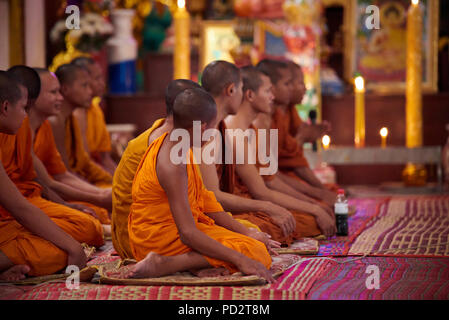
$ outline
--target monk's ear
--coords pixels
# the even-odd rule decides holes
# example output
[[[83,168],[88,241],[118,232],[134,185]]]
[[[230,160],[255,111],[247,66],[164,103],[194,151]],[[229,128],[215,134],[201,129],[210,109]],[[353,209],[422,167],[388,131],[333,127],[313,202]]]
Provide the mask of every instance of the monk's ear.
[[[227,96],[231,96],[235,93],[236,89],[235,84],[233,83],[229,84],[225,89],[225,93]]]
[[[1,103],[1,105],[0,114],[6,116],[8,112],[8,108],[10,108],[10,104],[9,101],[6,100]]]
[[[251,102],[255,101],[254,100],[255,95],[254,91],[253,91],[249,89],[245,91],[244,95],[246,100],[250,101]]]

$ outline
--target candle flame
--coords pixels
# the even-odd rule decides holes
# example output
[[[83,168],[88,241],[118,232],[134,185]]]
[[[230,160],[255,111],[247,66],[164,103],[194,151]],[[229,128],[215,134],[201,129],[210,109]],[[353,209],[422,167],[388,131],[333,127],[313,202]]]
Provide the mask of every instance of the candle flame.
[[[359,90],[363,90],[364,88],[364,81],[363,77],[359,76],[357,77],[356,77],[354,81],[355,83],[356,89]]]
[[[388,134],[388,129],[385,127],[384,127],[380,130],[380,134],[382,137],[386,137]]]
[[[412,4],[415,6],[419,4],[419,0],[411,0]]]
[[[184,8],[185,6],[185,0],[177,0],[177,4],[178,8]]]
[[[327,148],[329,146],[330,142],[330,137],[328,135],[324,135],[322,138],[322,143],[325,148]]]

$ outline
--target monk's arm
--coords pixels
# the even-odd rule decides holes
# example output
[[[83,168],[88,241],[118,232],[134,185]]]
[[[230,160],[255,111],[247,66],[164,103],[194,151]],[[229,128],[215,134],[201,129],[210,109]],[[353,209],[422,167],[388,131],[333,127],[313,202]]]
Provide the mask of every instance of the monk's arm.
[[[325,188],[309,167],[305,166],[303,167],[297,167],[295,168],[295,172],[299,177],[307,182],[311,185],[317,188],[321,188],[321,189]]]
[[[32,152],[33,164],[37,174],[40,183],[51,189],[63,199],[66,201],[81,201],[96,204],[101,206],[104,201],[97,195],[72,188],[71,186],[61,183],[51,178],[48,173],[45,167],[39,158]]]
[[[60,182],[71,186],[78,189],[82,190],[86,192],[89,192],[97,194],[102,194],[107,189],[103,189],[95,186],[85,181],[79,177],[68,171],[64,172],[64,173],[53,176],[54,179]]]
[[[55,224],[45,213],[25,199],[14,184],[9,178],[3,166],[4,165],[0,165],[0,184],[2,187],[2,192],[0,192],[0,204],[24,227],[38,236],[52,243],[69,254],[68,264],[74,264],[81,268],[85,266],[87,259],[80,244]]]
[[[310,197],[317,199],[324,199],[326,195],[325,194],[325,189],[314,187],[314,186],[303,183],[294,178],[287,175],[281,172],[277,172],[277,176],[284,182],[300,192]],[[333,199],[332,203],[329,205],[333,205],[333,203],[335,199]]]
[[[215,165],[208,165],[203,162],[199,165],[205,187],[209,190],[213,192],[219,203],[222,205],[225,210],[233,212],[244,212],[257,211],[268,212],[272,208],[272,204],[266,201],[257,200],[244,198],[233,194],[221,191],[219,187],[219,181],[216,170]]]
[[[176,165],[172,164],[167,156],[165,160],[161,157],[162,147],[156,169],[159,182],[166,193],[172,214],[175,222],[178,229],[181,241],[187,246],[203,255],[220,260],[232,263],[240,269],[243,263],[256,263],[244,255],[223,245],[205,234],[196,227],[190,207],[187,190],[188,190],[188,179],[185,165]]]
[[[113,175],[117,167],[117,165],[112,158],[110,154],[110,152],[100,152],[101,162],[102,162],[102,166],[106,171],[112,175]]]
[[[51,125],[54,137],[55,144],[59,152],[64,163],[67,168],[70,168],[69,163],[69,159],[66,151],[65,140],[65,129],[63,121],[56,116],[53,116],[48,118],[49,121]]]

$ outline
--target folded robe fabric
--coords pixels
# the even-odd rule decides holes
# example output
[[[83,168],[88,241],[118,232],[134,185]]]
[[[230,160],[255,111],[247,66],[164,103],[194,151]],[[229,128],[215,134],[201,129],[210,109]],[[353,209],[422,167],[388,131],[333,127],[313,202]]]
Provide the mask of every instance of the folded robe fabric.
[[[83,141],[80,129],[77,121],[73,114],[68,117],[66,121],[65,136],[65,145],[69,163],[69,169],[84,178],[91,183],[101,187],[111,187],[112,181],[112,176],[92,160],[84,147]]]
[[[26,118],[16,135],[9,135],[0,133],[0,160],[11,180],[22,194],[32,204],[39,208],[52,219],[55,224],[78,241],[97,247],[104,245],[102,227],[99,221],[86,214],[59,204],[48,201],[42,198],[40,185],[33,181],[36,177],[31,156],[32,141],[28,118]],[[31,233],[18,223],[4,208],[0,205],[0,250],[15,264],[27,264],[31,269],[29,275],[36,276],[51,274],[67,265],[67,254],[51,243]]]
[[[67,170],[65,165],[55,143],[52,129],[48,119],[38,128],[34,139],[33,148],[35,154],[42,162],[50,176],[53,176],[65,173]],[[94,210],[99,219],[102,224],[109,224],[111,223],[108,212],[106,209],[97,206],[89,203],[78,201],[68,201],[71,203],[81,204],[89,207]]]
[[[168,133],[166,133],[153,142],[147,150],[137,170],[132,189],[133,201],[129,218],[128,228],[131,248],[136,259],[141,260],[150,252],[155,252],[162,255],[171,256],[189,252],[192,250],[181,242],[178,230],[173,218],[166,193],[158,181],[156,170],[157,157],[162,144]],[[193,163],[193,154],[189,151],[190,162],[186,166],[188,178],[188,197],[191,210],[197,228],[226,247],[233,249],[253,259],[262,263],[265,267],[270,268],[271,258],[264,244],[261,242],[238,233],[233,232],[215,224],[216,223],[204,213],[224,211],[217,201],[213,193],[204,188],[198,166]],[[208,262],[214,267],[224,267],[233,272],[237,271],[236,267],[230,263],[205,256]]]

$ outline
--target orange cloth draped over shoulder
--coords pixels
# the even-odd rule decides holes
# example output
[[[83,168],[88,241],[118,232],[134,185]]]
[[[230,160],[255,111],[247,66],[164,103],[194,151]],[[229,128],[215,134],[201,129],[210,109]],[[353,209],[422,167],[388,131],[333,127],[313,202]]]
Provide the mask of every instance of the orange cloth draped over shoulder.
[[[129,244],[128,225],[128,220],[130,209],[132,202],[132,185],[136,171],[143,156],[148,148],[148,143],[150,134],[164,123],[164,119],[159,119],[155,121],[151,127],[134,139],[129,142],[114,173],[112,191],[112,241],[115,249],[122,259],[129,258],[134,258]]]
[[[290,107],[285,113],[280,108],[276,108],[272,116],[271,129],[278,129],[278,156],[279,168],[282,170],[292,169],[296,167],[308,167],[308,163],[303,152],[303,146],[300,145],[292,133],[299,128],[301,120],[297,114],[297,112]]]
[[[166,133],[151,144],[143,157],[135,176],[132,192],[133,201],[129,218],[128,228],[131,248],[136,259],[141,261],[150,251],[167,256],[179,255],[193,250],[181,242],[178,229],[174,220],[166,193],[159,183],[156,171],[157,157],[162,144],[168,133]],[[186,166],[188,181],[187,192],[192,214],[197,228],[211,238],[226,246],[262,263],[265,267],[270,268],[271,264],[271,258],[264,244],[259,241],[238,233],[233,232],[215,224],[213,219],[207,216],[206,212],[219,212],[224,210],[217,201],[213,193],[205,189],[198,166],[193,163],[193,153],[189,152],[190,162]],[[206,260],[214,267],[224,267],[233,272],[238,271],[235,266],[227,262],[205,256]]]
[[[101,100],[99,97],[95,97],[92,101],[92,106],[86,111],[87,115],[86,119],[87,123],[86,129],[87,147],[91,157],[97,162],[101,161],[101,157],[100,153],[107,153],[111,152],[111,146],[110,135],[107,129],[103,111],[99,104]]]
[[[112,181],[112,176],[92,160],[84,147],[81,133],[78,122],[72,113],[66,121],[65,140],[65,145],[69,163],[69,169],[80,176],[84,178],[89,182],[99,187],[104,187],[106,188],[111,187]]]
[[[86,214],[59,204],[48,201],[41,197],[41,186],[33,181],[36,177],[31,156],[32,140],[27,117],[16,135],[9,135],[0,133],[0,159],[9,177],[24,197],[32,204],[39,208],[52,219],[55,224],[78,241],[97,247],[104,245],[102,227],[99,221]],[[36,236],[21,225],[0,204],[0,250],[15,264],[25,264],[31,267],[30,276],[48,275],[63,269],[67,264],[67,254],[63,251],[48,241]]]
[[[247,220],[259,226],[261,230],[271,235],[272,239],[288,245],[292,243],[295,240],[305,237],[315,236],[321,234],[315,219],[312,215],[305,213],[290,210],[296,221],[296,229],[294,233],[288,236],[284,235],[281,228],[275,224],[269,215],[263,212],[255,212],[236,214],[236,217]],[[235,180],[235,188],[234,193],[243,197],[252,198],[247,187],[237,174]],[[265,182],[274,179],[274,176],[266,175],[261,175]],[[258,146],[258,129],[252,125],[249,128],[255,130],[256,136],[256,146]],[[269,164],[265,165],[259,163],[257,158],[256,165],[257,169],[270,165]]]
[[[34,140],[33,149],[35,154],[42,162],[50,176],[54,176],[65,173],[67,170],[65,165],[55,143],[52,128],[48,120],[46,120],[37,130]],[[71,203],[83,204],[94,210],[99,219],[102,224],[111,224],[107,209],[102,208],[94,205],[90,203],[78,201],[68,201]]]

